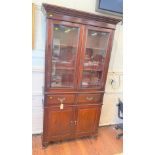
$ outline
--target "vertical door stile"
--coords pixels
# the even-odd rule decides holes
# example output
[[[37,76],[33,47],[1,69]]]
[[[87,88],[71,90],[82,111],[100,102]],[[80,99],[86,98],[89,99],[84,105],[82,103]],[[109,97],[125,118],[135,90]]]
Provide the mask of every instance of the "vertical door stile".
[[[78,74],[77,78],[78,76],[77,81],[77,88],[79,91],[80,87],[80,86],[82,78],[83,65],[84,57],[84,52],[86,40],[86,27],[87,26],[83,25],[81,27],[80,45],[79,52],[78,66],[77,67]]]
[[[79,85],[80,74],[81,66],[81,55],[83,51],[83,43],[84,39],[83,41],[84,35],[84,26],[82,25],[80,25],[79,39],[78,46],[77,58],[76,65],[76,83],[75,83],[76,85],[75,90],[78,91]],[[76,132],[76,127],[77,123],[76,125],[78,114],[78,110],[77,105],[78,107],[77,102],[77,98],[78,94],[76,92],[75,99],[75,105],[77,106],[73,107],[74,113],[74,133],[73,133],[75,136]]]
[[[45,82],[46,82],[45,84],[45,88],[47,92],[50,87],[51,81],[51,61],[52,47],[51,42],[52,44],[52,39],[53,35],[52,28],[53,27],[52,20],[48,19],[47,20],[47,25],[46,40],[46,52],[45,50],[46,54],[45,52],[46,60],[48,61],[45,61],[45,71],[46,75],[45,80],[46,78]]]
[[[78,86],[77,82],[78,84],[79,70],[79,62],[81,50],[81,46],[82,42],[81,40],[83,33],[83,29],[81,25],[79,27],[79,32],[78,45],[76,57],[76,64],[75,69],[76,67],[75,78],[75,84],[74,82],[75,86],[75,88],[74,86],[75,90],[77,90],[77,84]]]
[[[74,124],[73,129],[73,135],[75,135],[76,131],[76,126],[75,121],[77,121],[77,106],[74,106],[73,109],[73,116],[74,114],[73,119]]]

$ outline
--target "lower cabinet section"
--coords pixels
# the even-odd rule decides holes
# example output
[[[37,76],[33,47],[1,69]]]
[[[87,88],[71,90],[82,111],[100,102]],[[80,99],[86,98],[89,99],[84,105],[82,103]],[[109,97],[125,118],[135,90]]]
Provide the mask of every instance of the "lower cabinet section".
[[[99,122],[100,113],[101,109],[101,105],[99,104],[97,105],[85,105],[67,106],[62,109],[59,108],[61,107],[45,107],[44,110],[44,121],[43,140],[43,145],[46,144],[51,141],[58,141],[60,140],[71,139],[86,136],[94,135],[97,134],[97,130]]]

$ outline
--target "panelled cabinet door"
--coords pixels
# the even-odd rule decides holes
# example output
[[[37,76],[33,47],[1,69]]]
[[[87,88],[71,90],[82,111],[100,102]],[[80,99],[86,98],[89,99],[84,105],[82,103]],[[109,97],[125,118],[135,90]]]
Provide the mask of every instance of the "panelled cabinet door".
[[[52,138],[63,137],[68,137],[73,133],[74,123],[73,125],[74,114],[74,110],[72,107],[68,107],[63,109],[57,108],[45,108],[44,114],[45,112],[44,119],[44,128],[43,139],[45,142],[48,141],[52,140]]]
[[[86,27],[85,38],[85,42],[83,46],[82,57],[81,69],[79,86],[80,88],[95,89],[101,89],[103,86],[103,77],[105,73],[104,72],[105,62],[108,49],[108,43],[110,36],[110,34],[111,30],[89,26]]]
[[[52,46],[49,52],[51,53],[50,59],[51,63],[50,66],[51,64],[50,71],[51,69],[50,87],[54,89],[58,89],[63,88],[61,89],[74,88],[76,85],[76,77],[77,79],[76,71],[77,59],[77,55],[79,48],[79,47],[80,25],[67,22],[55,21],[54,20],[51,24],[50,30],[51,29],[52,29],[50,43]]]
[[[77,108],[77,115],[76,132],[77,136],[79,134],[87,134],[95,132],[98,127],[98,124],[100,112],[100,107],[102,106],[80,106],[78,107]]]

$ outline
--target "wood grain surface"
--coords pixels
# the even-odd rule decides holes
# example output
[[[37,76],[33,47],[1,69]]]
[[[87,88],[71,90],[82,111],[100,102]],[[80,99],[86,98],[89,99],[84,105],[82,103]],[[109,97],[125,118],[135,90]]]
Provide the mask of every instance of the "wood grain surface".
[[[107,127],[100,127],[99,130],[98,137],[96,138],[94,137],[82,138],[74,140],[59,142],[54,143],[50,143],[47,148],[42,148],[41,141],[41,136],[39,135],[34,135],[32,138],[32,155],[111,155],[118,154],[123,152],[123,140],[121,139],[116,139],[116,136],[118,131],[114,129],[114,126],[109,126]]]

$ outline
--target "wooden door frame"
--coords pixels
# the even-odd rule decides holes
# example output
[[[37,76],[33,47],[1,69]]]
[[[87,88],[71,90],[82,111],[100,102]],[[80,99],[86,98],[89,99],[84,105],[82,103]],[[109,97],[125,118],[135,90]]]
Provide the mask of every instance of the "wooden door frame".
[[[78,60],[79,58],[79,54],[81,49],[81,45],[82,41],[81,40],[82,36],[81,36],[83,32],[82,29],[82,25],[75,23],[74,23],[63,21],[48,19],[47,17],[47,29],[46,40],[47,40],[45,57],[47,57],[44,59],[48,61],[46,62],[45,60],[45,91],[48,92],[53,91],[51,90],[58,91],[71,91],[75,90],[77,86],[78,72],[77,73],[78,69],[77,68],[79,64]],[[75,71],[74,75],[73,88],[57,87],[59,88],[53,87],[51,87],[51,79],[52,61],[53,43],[53,32],[54,24],[60,24],[66,26],[76,27],[79,28],[78,40],[77,45],[76,54],[75,63],[75,67],[74,71]]]
[[[112,40],[110,39],[113,39],[113,30],[99,27],[92,26],[86,25],[85,24],[83,39],[84,37],[83,41],[84,39],[81,49],[80,54],[81,58],[80,62],[79,67],[78,85],[78,90],[104,90],[105,85],[106,81],[105,77],[107,77],[107,73],[110,59],[109,55],[110,57],[111,54]],[[81,86],[83,71],[84,71],[83,68],[85,54],[86,50],[86,46],[87,40],[88,30],[94,30],[102,32],[107,32],[109,33],[108,44],[106,50],[106,54],[105,61],[103,65],[102,75],[101,82],[102,80],[101,84],[101,87],[91,88],[82,88]]]

